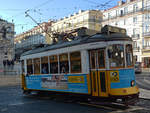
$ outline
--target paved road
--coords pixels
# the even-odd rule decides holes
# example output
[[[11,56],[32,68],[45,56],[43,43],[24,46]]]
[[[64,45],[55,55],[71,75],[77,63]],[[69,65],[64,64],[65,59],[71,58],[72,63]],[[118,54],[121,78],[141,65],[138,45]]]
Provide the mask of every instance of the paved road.
[[[20,86],[7,87],[9,86],[5,87],[0,87],[0,113],[19,113],[17,112],[24,113],[62,113],[60,112],[69,113],[99,113],[101,110],[101,113],[105,113],[113,111],[111,110],[107,110],[94,107],[91,107],[83,105],[72,103],[66,103],[58,101],[50,100],[46,98],[38,98],[33,96],[27,97],[28,96],[23,96]]]
[[[62,101],[54,100],[50,100],[49,98],[33,96],[24,96],[20,87],[20,86],[5,86],[1,87],[0,88],[0,113],[40,113],[80,113],[118,113],[116,112],[125,113],[129,112],[132,113],[141,113],[140,110],[143,113],[150,113],[150,108],[149,110],[150,102],[149,100],[142,100],[142,98],[136,106],[132,106],[128,109],[122,110],[119,109],[121,108],[110,108],[103,106],[99,106],[83,105],[76,103],[65,103]]]
[[[140,88],[150,90],[150,86],[149,88],[150,84],[150,74],[146,74],[140,73],[142,74],[138,74],[134,75],[136,76],[136,82],[139,87]]]

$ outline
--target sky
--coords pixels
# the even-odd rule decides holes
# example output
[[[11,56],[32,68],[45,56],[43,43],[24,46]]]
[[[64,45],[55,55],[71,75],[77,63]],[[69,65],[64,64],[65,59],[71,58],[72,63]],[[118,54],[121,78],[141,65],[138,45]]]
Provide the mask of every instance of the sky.
[[[110,8],[116,5],[118,0],[1,0],[0,7],[0,18],[1,18],[8,21],[9,22],[13,22],[15,26],[15,30],[16,34],[19,34],[28,30],[32,28],[37,25],[37,24],[28,17],[25,16],[25,13],[28,9],[28,14],[35,20],[39,23],[43,22],[47,22],[49,20],[56,20],[64,17],[75,13],[79,11],[80,10],[88,10],[97,9],[101,10]]]

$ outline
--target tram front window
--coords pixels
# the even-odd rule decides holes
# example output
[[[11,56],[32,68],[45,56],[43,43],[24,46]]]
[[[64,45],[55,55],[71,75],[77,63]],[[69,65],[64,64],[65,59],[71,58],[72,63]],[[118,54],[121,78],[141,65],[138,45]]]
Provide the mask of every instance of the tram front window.
[[[127,66],[133,66],[133,57],[132,50],[132,46],[133,45],[129,44],[127,45],[126,46],[126,56]]]
[[[111,68],[117,68],[115,67],[121,68],[119,67],[124,67],[125,64],[124,59],[124,46],[120,44],[116,44],[109,46],[108,50],[109,64]]]

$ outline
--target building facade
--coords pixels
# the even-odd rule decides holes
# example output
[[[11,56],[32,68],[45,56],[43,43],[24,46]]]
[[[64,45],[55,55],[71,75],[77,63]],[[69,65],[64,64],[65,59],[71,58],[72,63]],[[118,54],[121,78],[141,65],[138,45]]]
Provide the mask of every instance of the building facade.
[[[48,28],[49,25],[50,27],[52,22],[50,21],[48,22],[44,22],[39,25],[40,26],[35,26],[35,27],[27,31],[22,33],[15,36],[14,42],[15,44],[20,43],[26,39],[29,39],[26,37],[32,37],[30,36],[41,34],[45,37],[46,41],[46,43],[50,43],[49,40],[49,38],[47,34],[46,35]]]
[[[31,49],[35,46],[42,44],[49,44],[50,42],[50,35],[48,33],[48,26],[52,26],[51,25],[52,22],[50,21],[48,22],[44,22],[40,24],[40,25],[33,28],[27,31],[15,36],[14,42],[15,46],[15,58],[18,59],[19,59],[20,55],[24,52]]]
[[[78,13],[74,13],[73,15],[69,15],[68,17],[61,18],[61,19],[57,21],[52,23],[52,26],[49,27],[49,31],[51,34],[56,33],[66,32],[76,29],[83,27],[87,28],[90,31],[86,33],[88,34],[86,35],[91,35],[97,33],[95,32],[100,32],[101,28],[102,24],[101,26],[102,19],[103,15],[102,17],[102,12],[98,10],[88,10],[84,11],[80,9]],[[52,43],[52,40],[51,41]]]
[[[150,56],[150,53],[144,53],[145,51],[147,52],[147,46],[149,45],[149,41],[148,34],[150,31],[149,26],[150,28],[150,23],[149,19],[150,13],[150,1],[148,0],[128,0],[124,1],[120,0],[118,3],[118,5],[114,7],[107,10],[103,11],[103,20],[102,24],[105,25],[107,24],[116,26],[124,28],[126,28],[127,32],[128,35],[131,36],[134,42],[133,43],[133,49],[134,55],[136,59],[137,62],[144,62],[144,58],[147,57],[146,54],[148,55],[149,54]]]
[[[36,42],[34,41],[39,42],[35,44],[41,44],[42,41],[42,44],[52,44],[53,42],[53,38],[52,38],[55,33],[57,33],[59,34],[67,32],[67,33],[71,33],[72,31],[73,30],[84,27],[85,28],[89,29],[87,31],[86,29],[86,34],[89,35],[95,34],[96,32],[100,32],[102,19],[102,15],[101,11],[96,10],[92,10],[84,11],[80,10],[78,13],[74,13],[74,15],[71,15],[62,19],[55,21],[56,22],[52,21],[45,22],[37,26],[30,30],[18,35],[17,34],[14,41],[15,45],[15,49],[16,53],[17,56],[21,54],[23,52],[23,48],[25,50],[29,50],[29,47],[33,45]],[[28,44],[28,48],[27,46]],[[41,34],[43,35],[40,35]],[[38,38],[39,37],[41,38]]]
[[[14,28],[14,24],[2,19],[0,19],[0,65],[1,63],[0,67],[2,67],[3,61],[9,60],[13,60],[14,58],[14,33],[15,35]]]

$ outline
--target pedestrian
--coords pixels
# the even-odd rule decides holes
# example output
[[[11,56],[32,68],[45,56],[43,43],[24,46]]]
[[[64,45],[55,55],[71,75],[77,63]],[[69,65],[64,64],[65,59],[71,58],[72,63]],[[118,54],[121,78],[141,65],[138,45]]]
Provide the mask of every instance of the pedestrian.
[[[5,68],[6,64],[6,60],[3,60],[3,65]]]

